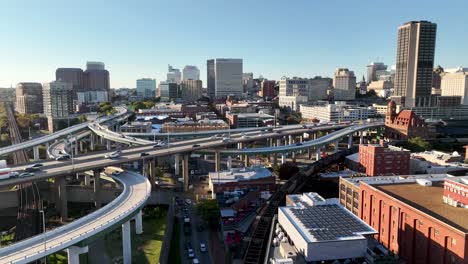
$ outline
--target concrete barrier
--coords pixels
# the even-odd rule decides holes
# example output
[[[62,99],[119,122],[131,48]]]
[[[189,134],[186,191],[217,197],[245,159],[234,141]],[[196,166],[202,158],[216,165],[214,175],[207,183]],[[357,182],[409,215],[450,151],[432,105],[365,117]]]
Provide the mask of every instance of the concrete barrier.
[[[159,264],[165,264],[169,263],[169,254],[171,246],[171,240],[173,235],[174,221],[174,201],[171,196],[171,201],[169,205],[167,216],[167,221],[166,228],[163,241],[162,246],[159,262]]]

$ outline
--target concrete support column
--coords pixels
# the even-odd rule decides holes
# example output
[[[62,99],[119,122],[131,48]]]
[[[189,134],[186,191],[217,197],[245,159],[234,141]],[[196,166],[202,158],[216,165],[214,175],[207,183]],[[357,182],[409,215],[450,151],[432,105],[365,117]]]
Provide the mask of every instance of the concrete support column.
[[[279,154],[275,153],[273,155],[273,165],[276,166],[277,166],[278,160],[278,155]]]
[[[39,159],[39,146],[34,146],[33,149],[33,155],[34,161],[40,160]]]
[[[47,149],[49,149],[50,145],[48,141],[47,143],[45,143],[46,150]]]
[[[338,152],[339,150],[339,142],[337,139],[334,143],[334,153]]]
[[[100,137],[100,144],[103,145],[104,143],[104,137]]]
[[[93,152],[95,149],[95,136],[92,132],[89,139],[90,141],[90,148]]]
[[[139,235],[143,233],[142,218],[142,212],[140,209],[137,214],[134,216],[135,224],[135,231],[137,235]]]
[[[101,207],[100,186],[100,175],[101,171],[99,170],[95,170],[93,171],[94,177],[94,195],[95,207],[99,209]]]
[[[289,144],[288,142],[289,145],[293,144],[293,139],[292,135],[289,135]]]
[[[66,249],[68,257],[68,264],[79,264],[79,255],[82,254],[87,253],[88,251],[88,246],[82,247],[72,246]]]
[[[281,139],[277,139],[276,142],[276,146],[278,146],[276,147],[281,146]]]
[[[230,170],[232,169],[232,157],[230,156],[228,156],[227,161],[227,169]]]
[[[180,175],[180,154],[176,154],[175,157],[174,170],[175,168],[175,175],[178,176]]]
[[[316,140],[317,138],[317,133],[313,133],[313,140]]]
[[[86,173],[85,172],[84,178],[84,182],[86,186],[90,185],[91,183],[91,179],[90,175],[89,175]]]
[[[190,155],[186,154],[183,156],[182,163],[182,170],[184,186],[184,191],[188,191],[189,187],[189,173],[188,162],[189,156]]]
[[[126,264],[131,264],[132,262],[131,243],[131,230],[130,221],[128,221],[122,224],[122,236],[123,256],[123,263]]]
[[[249,167],[249,156],[247,155],[245,155],[245,160],[244,167]]]
[[[296,161],[296,153],[294,152],[292,152],[292,162],[295,163]]]
[[[84,147],[83,140],[80,140],[79,143],[79,150],[80,152],[84,152]]]
[[[363,132],[361,130],[359,137],[359,144],[364,144]]]
[[[316,150],[316,160],[319,160],[321,156],[321,151],[319,146]]]
[[[353,135],[352,134],[348,136],[348,149],[350,149],[352,147],[353,143]]]
[[[111,150],[111,141],[110,140],[106,140],[106,148],[107,150]]]
[[[311,148],[308,148],[307,151],[308,159],[311,159],[312,152],[311,154]]]
[[[59,209],[62,221],[66,221],[68,218],[67,198],[66,181],[65,177],[59,177],[55,179],[58,181],[58,191],[57,189],[59,200]]]
[[[286,159],[285,154],[281,154],[281,164],[284,164]]]
[[[215,172],[219,172],[220,170],[220,155],[219,150],[216,150],[215,153]]]

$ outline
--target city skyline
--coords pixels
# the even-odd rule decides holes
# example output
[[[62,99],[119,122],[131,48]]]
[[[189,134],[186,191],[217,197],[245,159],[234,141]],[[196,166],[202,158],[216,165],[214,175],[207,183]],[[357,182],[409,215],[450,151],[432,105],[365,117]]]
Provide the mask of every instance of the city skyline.
[[[261,74],[270,79],[278,79],[284,76],[312,77],[316,75],[331,77],[336,68],[345,67],[355,72],[358,79],[366,73],[366,65],[372,61],[382,61],[388,65],[395,65],[397,28],[407,22],[414,20],[428,20],[438,25],[435,64],[450,67],[462,66],[468,55],[463,54],[463,45],[468,39],[462,28],[464,8],[468,3],[461,1],[454,5],[445,7],[447,12],[440,12],[435,1],[424,1],[424,9],[417,3],[396,2],[386,6],[375,6],[369,3],[324,3],[312,4],[304,1],[292,6],[285,6],[280,2],[244,3],[227,3],[207,2],[194,4],[182,1],[167,3],[142,2],[138,5],[127,6],[121,2],[111,6],[100,3],[89,9],[85,3],[81,6],[68,6],[58,1],[47,1],[41,4],[41,13],[35,12],[38,3],[11,3],[2,7],[6,11],[0,20],[0,30],[6,40],[0,44],[0,56],[5,63],[0,66],[0,87],[14,86],[19,82],[47,82],[53,80],[55,70],[60,67],[84,67],[84,61],[104,61],[111,74],[111,88],[128,87],[134,88],[136,80],[140,78],[155,78],[163,81],[169,64],[181,69],[187,64],[199,67],[202,80],[206,88],[206,60],[212,58],[243,58],[245,72],[253,72],[255,77]],[[277,19],[279,11],[294,14],[294,19]],[[333,18],[323,15],[328,10],[337,15]],[[206,12],[213,14],[214,23],[205,16]],[[175,19],[170,15],[175,12],[181,14]],[[361,9],[367,12],[361,16],[357,15]],[[249,8],[259,12],[247,12]],[[160,41],[165,37],[169,41]],[[223,15],[223,10],[230,11]]]

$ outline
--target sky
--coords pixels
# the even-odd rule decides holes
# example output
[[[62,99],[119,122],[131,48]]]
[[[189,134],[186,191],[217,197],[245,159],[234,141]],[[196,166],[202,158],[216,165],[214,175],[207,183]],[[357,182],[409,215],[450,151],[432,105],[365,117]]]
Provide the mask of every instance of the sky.
[[[389,1],[369,0],[342,1],[338,0],[231,0],[144,0],[127,1],[119,0],[82,0],[78,1],[50,0],[0,0],[0,87],[9,87],[25,81],[46,82],[54,80],[56,67],[85,67],[86,61],[103,61],[109,71],[112,88],[135,87],[137,78],[156,78],[158,82],[165,79],[168,64],[181,69],[186,65],[197,65],[201,71],[201,78],[206,86],[206,60],[212,58],[243,58],[243,72],[253,72],[255,77],[262,75],[269,79],[278,79],[284,76],[312,77],[318,75],[331,77],[336,67],[346,67],[355,72],[359,80],[365,72],[367,63],[378,60],[390,65],[395,64],[397,30],[400,25],[412,20],[428,20],[438,24],[435,58],[435,64],[450,68],[468,65],[468,40],[466,12],[468,5],[466,0],[437,1],[429,0],[393,0]]]

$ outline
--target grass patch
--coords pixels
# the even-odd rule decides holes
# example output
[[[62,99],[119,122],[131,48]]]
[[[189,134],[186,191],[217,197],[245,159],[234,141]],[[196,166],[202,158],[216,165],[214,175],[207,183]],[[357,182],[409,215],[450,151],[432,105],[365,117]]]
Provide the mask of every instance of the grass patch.
[[[62,251],[55,253],[48,256],[47,257],[47,263],[50,264],[67,264],[68,262],[68,257],[66,252]]]
[[[174,218],[173,232],[172,235],[170,249],[169,256],[170,263],[179,264],[181,263],[180,244],[180,226],[179,222],[177,218]]]
[[[152,218],[146,217],[143,218],[143,234],[139,235],[135,235],[135,227],[134,223],[131,224],[132,230],[131,238],[132,236],[132,263],[144,263],[155,264],[159,263],[162,244],[166,227],[167,217],[167,207],[156,207],[159,208],[157,214],[151,214]],[[113,260],[122,260],[122,239],[121,228],[119,228],[105,236],[106,251],[109,257]]]

